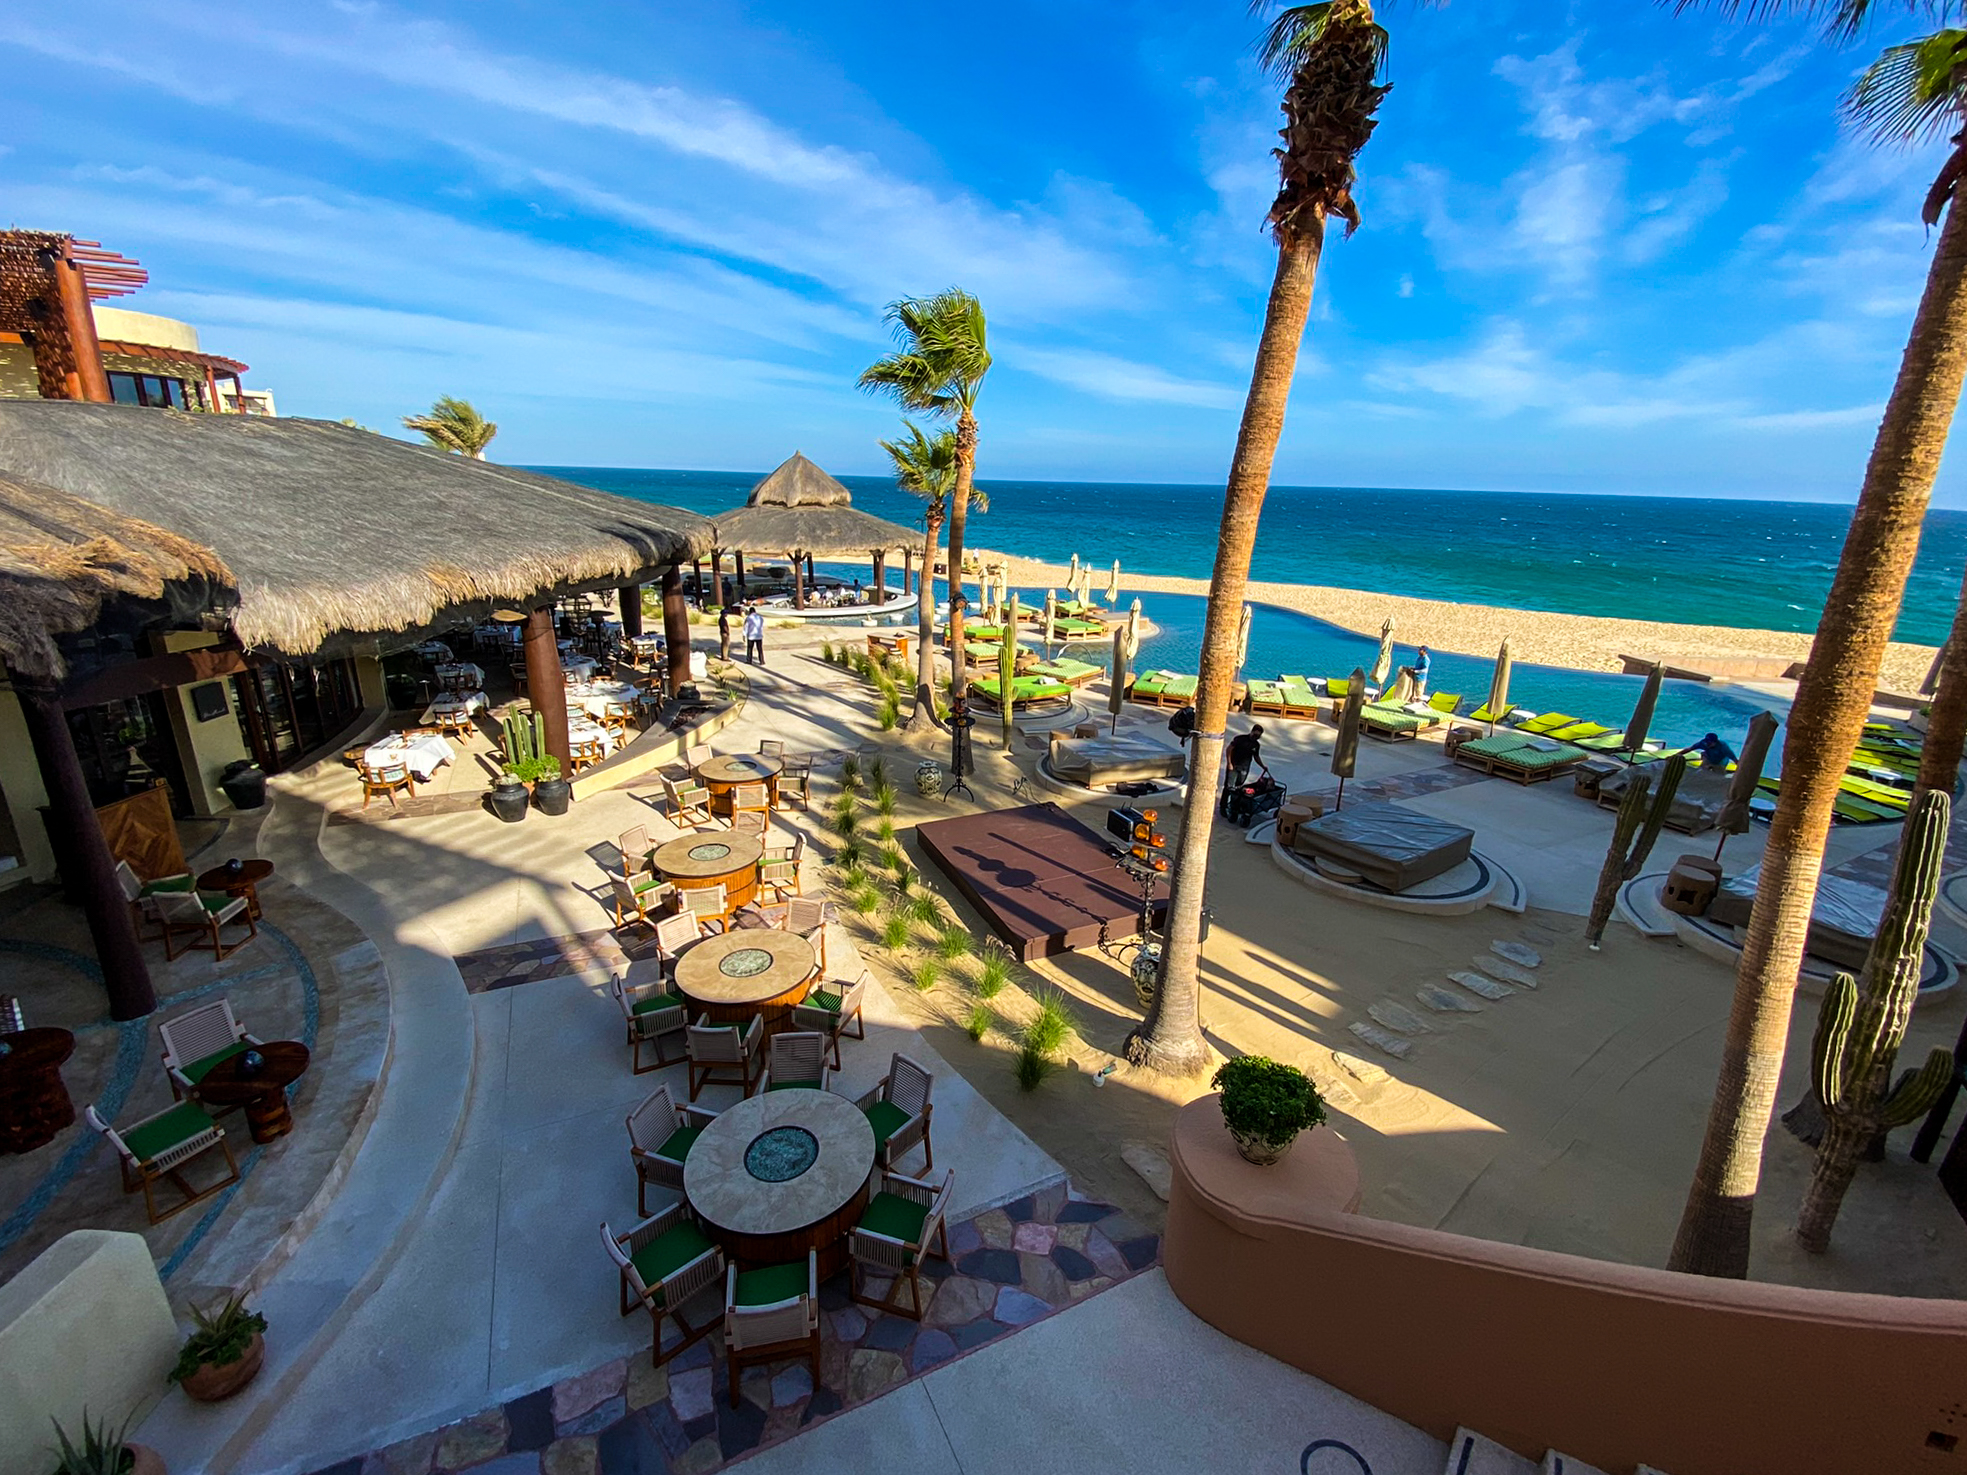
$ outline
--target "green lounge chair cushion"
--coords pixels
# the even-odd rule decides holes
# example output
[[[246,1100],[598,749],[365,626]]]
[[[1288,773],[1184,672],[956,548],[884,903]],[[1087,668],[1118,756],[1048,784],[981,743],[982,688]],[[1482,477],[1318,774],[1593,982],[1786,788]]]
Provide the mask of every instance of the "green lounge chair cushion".
[[[1562,741],[1577,742],[1589,739],[1602,738],[1615,730],[1590,721],[1578,721],[1553,730],[1548,731],[1542,734]]]
[[[644,1285],[654,1289],[663,1281],[714,1247],[696,1224],[686,1219],[673,1226],[631,1256],[631,1263]]]
[[[184,893],[192,891],[195,886],[195,879],[189,874],[180,874],[142,883],[140,889],[140,896],[147,896],[170,893]]]
[[[1569,714],[1554,713],[1545,713],[1526,720],[1518,725],[1520,731],[1537,735],[1548,734],[1559,728],[1576,724],[1580,721]]]
[[[1317,695],[1306,679],[1300,676],[1280,676],[1278,683],[1286,704],[1293,707],[1315,709],[1318,703]],[[1343,697],[1344,691],[1337,694]]]
[[[1165,688],[1168,682],[1175,679],[1175,673],[1157,670],[1137,676],[1131,689],[1135,695],[1160,695]]]
[[[697,1139],[702,1135],[703,1127],[679,1127],[666,1138],[655,1151],[656,1155],[676,1163],[684,1162]]]
[[[892,1103],[883,1100],[866,1107],[865,1113],[874,1132],[878,1152],[894,1134],[909,1124],[914,1118]]]
[[[735,1301],[738,1306],[756,1307],[772,1305],[795,1299],[807,1293],[811,1286],[806,1262],[786,1262],[748,1271],[740,1270],[736,1277]]]
[[[197,1102],[185,1101],[168,1111],[121,1134],[125,1144],[140,1162],[147,1162],[213,1127],[212,1117]]]
[[[1492,714],[1485,701],[1471,716],[1472,721],[1484,722],[1501,721],[1516,709],[1513,704],[1505,707],[1501,713]]]
[[[680,1007],[686,1002],[680,994],[665,993],[650,996],[631,1004],[632,1015],[640,1015],[664,1009]]]
[[[1064,682],[1096,678],[1105,668],[1094,664],[1067,658],[1042,663],[1032,668],[1032,673],[1046,679]]]
[[[1440,692],[1428,696],[1427,705],[1436,711],[1451,715],[1457,711],[1462,699],[1461,694]]]
[[[1545,768],[1576,760],[1580,756],[1578,750],[1562,748],[1547,750],[1534,746],[1519,736],[1499,734],[1495,737],[1470,740],[1462,745],[1457,756],[1468,754],[1513,765],[1528,770]]]
[[[1433,719],[1424,719],[1399,707],[1368,704],[1362,707],[1362,721],[1370,725],[1388,730],[1402,732],[1419,730],[1434,725]]]
[[[1176,676],[1166,684],[1162,694],[1167,697],[1184,700],[1191,699],[1196,695],[1199,677],[1191,676]]]
[[[1282,689],[1278,683],[1254,678],[1248,684],[1250,702],[1268,705],[1282,705]]]
[[[858,1225],[860,1229],[894,1239],[910,1245],[920,1245],[923,1228],[929,1212],[928,1207],[896,1194],[884,1191],[876,1195],[869,1204]],[[914,1259],[911,1253],[905,1256],[905,1263]]]
[[[251,1048],[248,1042],[236,1041],[235,1043],[209,1055],[179,1067],[180,1073],[195,1086],[217,1065]]]
[[[1581,736],[1564,736],[1563,740],[1593,751],[1619,751],[1625,743],[1625,734],[1621,731],[1609,731],[1597,735]]]
[[[1326,683],[1327,695],[1336,698],[1344,698],[1349,694],[1350,686],[1350,678],[1343,679],[1328,679]],[[1296,678],[1281,678],[1288,683]]]

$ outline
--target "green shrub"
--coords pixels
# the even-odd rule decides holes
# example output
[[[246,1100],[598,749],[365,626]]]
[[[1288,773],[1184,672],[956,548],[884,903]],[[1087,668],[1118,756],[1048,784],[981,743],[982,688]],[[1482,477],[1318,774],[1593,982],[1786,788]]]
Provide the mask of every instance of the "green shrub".
[[[875,828],[875,835],[884,847],[895,845],[898,831],[894,821],[891,817],[883,816],[878,821]]]
[[[986,1004],[980,1002],[973,1004],[965,1019],[964,1030],[972,1041],[980,1043],[995,1022],[994,1013]]]
[[[879,891],[870,885],[864,884],[856,887],[848,893],[848,905],[858,915],[869,916],[879,909],[881,898]]]
[[[882,863],[899,877],[908,874],[913,870],[905,852],[900,845],[891,843],[883,847],[881,854]]]
[[[911,974],[911,982],[918,992],[926,992],[934,988],[942,976],[942,964],[932,956],[920,960],[914,967]]]
[[[892,784],[883,780],[876,783],[872,793],[878,813],[885,817],[891,817],[896,813],[898,806],[898,792]]]
[[[940,908],[934,895],[926,890],[914,892],[901,910],[914,922],[932,924],[939,924],[941,916]]]
[[[1025,1028],[1023,1037],[1026,1045],[1034,1047],[1043,1055],[1050,1056],[1061,1048],[1076,1030],[1077,1021],[1064,995],[1055,988],[1043,988],[1035,996],[1037,1012]]]
[[[849,875],[859,872],[866,855],[864,844],[857,837],[850,835],[843,837],[833,856],[834,863],[845,873]]]
[[[842,790],[850,794],[861,787],[862,779],[862,769],[857,755],[849,754],[843,761],[840,783]]]
[[[912,871],[905,865],[895,869],[893,876],[893,887],[898,898],[904,898],[910,895],[914,887],[915,878]]]
[[[832,821],[833,830],[844,839],[854,836],[858,827],[857,813],[851,807],[835,810]]]
[[[973,939],[967,928],[952,918],[942,928],[936,944],[937,955],[945,962],[953,963],[969,955],[973,948]]]
[[[1055,1068],[1053,1063],[1027,1039],[1020,1047],[1014,1061],[1014,1075],[1020,1087],[1027,1091],[1035,1090]]]
[[[1288,1142],[1301,1132],[1326,1121],[1326,1110],[1314,1083],[1300,1069],[1263,1056],[1247,1055],[1223,1063],[1211,1081],[1221,1092],[1221,1107],[1226,1125],[1232,1132],[1272,1144]]]
[[[908,945],[913,934],[907,917],[899,915],[890,915],[883,924],[880,935],[883,945],[891,951],[900,951]]]
[[[871,762],[869,769],[869,776],[873,787],[877,790],[891,785],[885,755],[877,755]]]
[[[877,709],[876,716],[877,725],[880,731],[889,732],[896,730],[900,721],[900,711],[898,701],[892,694],[883,700]]]
[[[1001,993],[1010,981],[1013,961],[1000,943],[992,940],[983,949],[974,991],[980,998],[990,999]]]
[[[821,657],[827,664],[834,664],[836,660],[836,650],[831,640],[823,642]]]

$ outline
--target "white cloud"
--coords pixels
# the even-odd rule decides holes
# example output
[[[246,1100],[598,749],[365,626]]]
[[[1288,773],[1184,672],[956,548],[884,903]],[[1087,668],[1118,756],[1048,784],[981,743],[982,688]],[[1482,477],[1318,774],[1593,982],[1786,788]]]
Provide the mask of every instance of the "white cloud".
[[[1156,366],[1093,351],[1046,349],[1020,344],[1011,352],[998,352],[1002,362],[1104,399],[1173,404],[1216,410],[1239,408],[1245,398],[1242,387],[1178,377]]]

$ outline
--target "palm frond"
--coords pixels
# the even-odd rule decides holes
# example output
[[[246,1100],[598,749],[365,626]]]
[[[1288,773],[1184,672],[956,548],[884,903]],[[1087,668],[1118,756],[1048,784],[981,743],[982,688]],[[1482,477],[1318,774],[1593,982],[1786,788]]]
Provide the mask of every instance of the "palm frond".
[[[898,487],[929,501],[932,512],[939,511],[954,488],[957,469],[954,431],[941,430],[931,437],[913,422],[905,421],[908,437],[894,441],[879,441],[880,446],[890,458]]]
[[[1256,44],[1257,59],[1264,70],[1281,81],[1288,81],[1308,57],[1313,47],[1324,34],[1335,8],[1334,0],[1321,0],[1317,3],[1285,7],[1273,18]],[[1376,24],[1371,27],[1374,39],[1376,69],[1383,71],[1388,47],[1388,32]],[[1251,13],[1259,15],[1271,8],[1273,0],[1252,0]]]
[[[1967,12],[1967,4],[1960,0],[1663,0],[1677,13],[1693,10],[1714,11],[1728,18],[1763,21],[1794,15],[1820,21],[1826,34],[1840,41],[1854,38],[1875,13],[1893,12],[1924,19],[1938,25]]]
[[[1887,48],[1858,79],[1839,106],[1845,118],[1864,135],[1881,144],[1911,146],[1957,129],[1967,108],[1967,31],[1948,28],[1913,42]]]
[[[467,401],[451,396],[442,396],[423,414],[402,417],[403,425],[424,435],[427,441],[440,449],[468,456],[479,456],[497,433],[497,423],[488,421]]]
[[[898,350],[872,364],[859,376],[858,385],[867,391],[889,393],[906,409],[946,419],[973,409],[985,374],[991,366],[984,312],[976,298],[956,287],[922,298],[906,298],[890,304],[884,314],[894,333]]]

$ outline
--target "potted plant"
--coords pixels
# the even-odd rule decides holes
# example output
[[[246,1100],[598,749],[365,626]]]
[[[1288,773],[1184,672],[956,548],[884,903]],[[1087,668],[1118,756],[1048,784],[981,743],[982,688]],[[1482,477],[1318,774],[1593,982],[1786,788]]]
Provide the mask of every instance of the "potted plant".
[[[253,761],[242,759],[229,763],[220,775],[219,786],[236,809],[243,810],[257,809],[265,804],[267,776]]]
[[[494,813],[504,822],[517,822],[524,818],[530,803],[530,794],[526,784],[510,764],[502,767],[488,795],[488,802]]]
[[[533,784],[533,803],[545,814],[558,816],[567,813],[571,796],[569,782],[561,777],[558,759],[550,755],[543,755],[521,764],[522,776],[530,778]]]
[[[1299,1068],[1253,1055],[1229,1060],[1218,1069],[1211,1082],[1221,1091],[1220,1102],[1224,1120],[1240,1155],[1255,1165],[1270,1166],[1283,1158],[1299,1133],[1326,1121],[1326,1110],[1313,1082]]]
[[[170,1378],[179,1383],[189,1397],[201,1402],[215,1402],[241,1391],[259,1372],[263,1362],[266,1321],[262,1314],[246,1310],[243,1295],[234,1295],[214,1310],[191,1309],[196,1328],[185,1343]]]
[[[100,1424],[92,1424],[85,1409],[82,1416],[79,1440],[72,1439],[59,1422],[55,1422],[57,1463],[53,1475],[167,1475],[167,1468],[162,1458],[155,1450],[125,1440],[130,1421],[113,1431],[105,1418]]]

